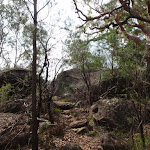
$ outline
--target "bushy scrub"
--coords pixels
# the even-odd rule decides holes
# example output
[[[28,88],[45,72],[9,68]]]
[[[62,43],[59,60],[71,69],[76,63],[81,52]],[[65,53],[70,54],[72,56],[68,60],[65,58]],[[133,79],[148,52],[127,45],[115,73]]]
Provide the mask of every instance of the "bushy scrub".
[[[139,134],[138,134],[136,135],[135,135],[133,140],[135,141],[132,143],[132,145],[131,150],[143,150],[143,145],[142,147],[143,144],[141,138]],[[150,148],[150,135],[146,135],[145,138],[145,142],[147,150]]]
[[[10,95],[11,89],[11,84],[9,83],[5,85],[3,85],[0,89],[0,103],[2,107],[4,102],[4,101],[8,100]]]

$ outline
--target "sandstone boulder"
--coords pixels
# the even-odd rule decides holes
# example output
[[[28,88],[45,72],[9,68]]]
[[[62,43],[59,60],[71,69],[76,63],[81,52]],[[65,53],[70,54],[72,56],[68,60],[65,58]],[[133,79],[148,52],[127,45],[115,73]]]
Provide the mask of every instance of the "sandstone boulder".
[[[21,113],[30,112],[31,110],[31,99],[30,97],[28,98],[15,100],[11,100],[4,102],[3,107],[0,108],[0,112],[9,113]]]
[[[127,129],[130,129],[133,125],[133,121],[135,126],[136,125],[140,124],[139,123],[137,119],[137,112],[139,112],[139,108],[140,108],[138,104],[128,100],[114,98],[112,99],[101,99],[91,106],[90,111],[90,115],[93,120],[95,126],[102,126],[106,128],[104,129],[111,130],[115,130],[120,129],[124,131],[130,131]],[[145,110],[143,106],[142,108],[142,112],[141,112],[144,118],[149,118],[150,115],[148,110]],[[135,119],[134,120],[134,121],[131,120]]]
[[[78,134],[81,134],[82,135],[89,132],[88,128],[86,127],[80,127],[82,128],[77,128],[72,130],[74,131]]]
[[[56,82],[55,80],[56,89],[54,95],[57,96],[64,97],[68,97],[72,99],[77,101],[82,99],[85,100],[86,85],[83,79],[82,73],[80,69],[74,68],[60,73],[57,77]],[[90,72],[91,76],[91,85],[93,86],[97,84],[98,82],[100,71],[94,70]]]
[[[19,68],[6,70],[4,71],[0,71],[0,89],[4,84],[4,86],[9,83],[11,85],[12,93],[11,91],[12,96],[14,93],[19,98],[23,98],[30,94],[31,92],[31,71],[26,69]]]
[[[76,143],[69,143],[65,145],[62,150],[82,150],[82,148]]]
[[[54,106],[63,110],[67,110],[73,108],[74,107],[74,103],[69,102],[55,101],[54,102]]]
[[[117,137],[111,134],[107,134],[102,136],[102,141],[101,139],[103,150],[128,150],[129,148],[129,146],[125,140],[120,137]]]
[[[78,120],[80,121],[75,121],[70,124],[70,127],[73,128],[80,128],[86,126],[88,126],[88,121],[86,120]]]

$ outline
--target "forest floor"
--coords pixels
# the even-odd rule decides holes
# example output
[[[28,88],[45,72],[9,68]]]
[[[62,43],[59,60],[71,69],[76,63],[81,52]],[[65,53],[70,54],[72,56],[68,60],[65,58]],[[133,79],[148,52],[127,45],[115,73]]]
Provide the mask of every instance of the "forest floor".
[[[84,150],[103,150],[101,140],[102,140],[102,136],[106,134],[111,132],[109,131],[104,130],[104,128],[95,129],[91,130],[89,128],[88,132],[78,134],[80,133],[76,132],[81,128],[73,128],[72,129],[71,124],[76,122],[86,120],[90,121],[89,112],[89,108],[87,107],[75,107],[69,110],[64,110],[56,109],[55,111],[57,110],[55,117],[55,125],[46,124],[49,122],[40,122],[39,131],[38,129],[39,143],[39,150],[62,150],[62,149],[66,144],[71,143],[76,143]],[[14,114],[11,116],[13,114],[7,114],[8,116],[6,117],[6,113],[1,113],[0,120],[0,127],[6,125],[8,121],[7,118],[10,119],[12,120],[10,125],[11,127],[11,124],[14,124],[14,117],[16,118],[18,117],[19,119],[20,115],[18,114]],[[26,150],[31,150],[31,144],[28,145],[30,146],[27,145],[23,147],[22,146],[17,149]],[[150,124],[149,124],[145,126],[147,130],[146,133],[150,138]],[[150,147],[146,149],[150,150]],[[138,137],[140,137],[139,135],[138,133]],[[136,150],[140,150],[142,149],[138,149]],[[113,135],[114,133],[112,132]]]
[[[65,124],[65,128],[64,135],[62,138],[56,137],[54,137],[54,142],[56,146],[57,149],[61,149],[64,145],[68,143],[73,142],[77,143],[83,150],[100,150],[102,149],[100,145],[101,145],[101,141],[100,134],[96,133],[92,134],[93,133],[89,131],[89,133],[82,134],[78,134],[76,131],[76,129],[71,128],[70,125],[73,122],[81,120],[87,119],[88,115],[88,112],[82,108],[77,108],[70,110],[70,112],[68,111],[62,111],[61,116],[61,122],[62,120]]]
[[[60,150],[68,143],[76,143],[84,150],[103,150],[103,148],[101,146],[101,134],[94,132],[94,133],[89,131],[89,133],[83,134],[79,134],[75,131],[77,130],[72,128],[71,129],[70,124],[73,122],[81,120],[87,119],[88,115],[88,112],[82,108],[74,108],[70,110],[62,110],[59,115],[59,121],[57,123],[58,126],[55,128],[51,129],[51,127],[43,130],[41,127],[38,129],[43,131],[39,131],[39,138],[40,136],[39,145],[39,149],[42,150]],[[32,149],[26,146],[21,150],[30,150]],[[55,133],[55,130],[57,130],[57,133]],[[50,135],[50,134],[54,134],[55,135]],[[63,129],[63,134],[62,132]]]

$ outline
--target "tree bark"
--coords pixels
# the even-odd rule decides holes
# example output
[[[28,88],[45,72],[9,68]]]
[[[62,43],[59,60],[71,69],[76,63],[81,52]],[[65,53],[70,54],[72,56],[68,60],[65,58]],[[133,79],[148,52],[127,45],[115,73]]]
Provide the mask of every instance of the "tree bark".
[[[147,70],[149,75],[150,73],[150,27],[144,27],[147,28],[146,33],[145,31],[146,41],[147,55]]]
[[[36,45],[37,39],[37,0],[34,0],[34,17],[33,19],[34,23],[33,38],[33,54],[32,69],[32,150],[38,150],[38,142],[37,127],[37,117],[36,102],[36,68],[37,64],[36,66],[37,54],[37,45],[36,47],[37,43]]]
[[[47,101],[47,107],[49,119],[49,121],[52,123],[50,124],[54,124],[54,120],[53,115],[51,109],[52,105],[51,107],[52,103],[52,96],[50,96]]]

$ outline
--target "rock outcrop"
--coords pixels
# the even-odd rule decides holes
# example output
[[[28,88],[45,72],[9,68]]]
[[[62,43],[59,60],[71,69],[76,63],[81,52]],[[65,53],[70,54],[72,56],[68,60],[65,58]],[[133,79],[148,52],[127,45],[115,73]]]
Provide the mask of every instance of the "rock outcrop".
[[[105,97],[119,97],[128,96],[129,90],[131,88],[125,88],[128,87],[132,87],[132,82],[128,79],[121,77],[122,78],[115,76],[117,77],[113,77],[106,79],[100,79],[100,75],[102,77],[105,71],[93,70],[89,73],[88,71],[87,76],[90,77],[90,89],[92,102],[98,101],[98,100],[100,96]],[[54,95],[57,96],[64,97],[68,97],[72,99],[72,100],[81,101],[83,102],[84,101],[88,99],[88,92],[87,87],[83,78],[84,76],[81,71],[81,70],[75,68],[60,73],[55,81],[55,91]]]
[[[129,149],[129,145],[128,144],[125,140],[120,137],[115,136],[111,134],[107,134],[102,136],[102,141],[101,139],[103,150],[128,150]]]
[[[31,97],[27,97],[29,98],[21,99],[13,100],[5,101],[3,105],[4,106],[0,108],[0,112],[9,113],[27,113],[31,112]]]
[[[54,101],[54,106],[57,108],[59,108],[63,110],[67,110],[73,108],[75,104],[70,102],[64,102],[58,101]]]
[[[19,68],[15,69],[16,68],[7,70],[3,71],[0,71],[0,87],[5,84],[8,83],[12,84],[12,85],[16,84],[15,85],[19,84],[19,82],[22,78],[23,81],[27,76],[30,76],[28,75],[32,72],[30,70]]]
[[[4,86],[9,83],[11,85],[11,89],[12,89],[11,95],[13,95],[13,94],[17,96],[17,98],[23,98],[30,94],[31,94],[31,71],[26,69],[18,68],[14,69],[11,69],[3,71],[0,71],[0,89],[4,84]]]
[[[70,127],[73,128],[80,128],[86,126],[88,126],[88,121],[86,120],[77,120],[79,121],[75,121],[70,124]]]
[[[76,143],[69,143],[65,145],[62,150],[82,150],[82,148]]]
[[[75,69],[71,69],[60,73],[57,77],[56,82],[55,80],[56,88],[55,93],[54,95],[62,97],[71,97],[73,95],[77,94],[76,97],[72,97],[77,99],[77,96],[79,96],[79,94],[83,95],[83,91],[84,91],[86,86],[82,76],[82,74],[80,70],[81,69],[79,69],[73,68]],[[98,79],[100,72],[101,71],[94,71],[92,72],[91,73],[91,84],[93,85],[97,83],[99,78]]]
[[[116,98],[111,98],[113,99],[101,99],[91,106],[90,111],[90,115],[93,120],[95,126],[102,126],[106,128],[104,129],[111,130],[115,130],[119,129],[125,131],[129,131],[130,128],[134,125],[139,125],[138,118],[137,116],[140,110],[140,105],[137,104],[139,103],[135,103],[129,100],[120,99]],[[148,119],[150,115],[149,110],[145,109],[143,105],[142,107],[141,114],[143,115],[143,119],[146,119],[143,121],[149,121]],[[144,118],[146,117],[147,119]]]

